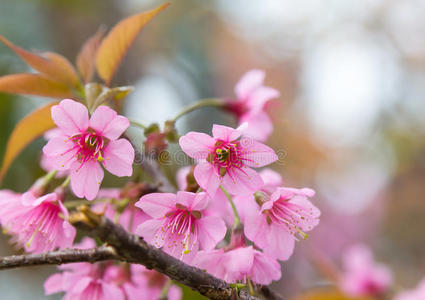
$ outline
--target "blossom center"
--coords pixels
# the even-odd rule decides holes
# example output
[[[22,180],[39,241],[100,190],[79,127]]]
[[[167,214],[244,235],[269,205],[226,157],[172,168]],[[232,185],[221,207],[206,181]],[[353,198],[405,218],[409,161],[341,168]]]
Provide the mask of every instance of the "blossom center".
[[[305,240],[308,236],[308,234],[304,232],[307,230],[311,230],[312,228],[311,224],[313,220],[313,213],[297,204],[289,202],[288,199],[282,198],[275,202],[274,201],[272,208],[263,212],[266,213],[267,222],[270,224],[273,223],[279,224],[284,226],[288,229],[289,233],[293,235],[297,238],[297,236]]]
[[[224,176],[228,170],[230,170],[234,168],[241,169],[243,165],[242,148],[239,141],[226,142],[222,141],[217,141],[208,157],[208,161],[212,163],[216,168],[219,175]]]
[[[85,133],[71,137],[71,139],[74,143],[74,149],[77,149],[76,156],[80,163],[83,164],[89,161],[97,161],[101,162],[104,160],[103,155],[103,149],[105,145],[105,141],[100,135],[95,132],[87,131]]]
[[[197,219],[201,218],[201,211],[192,211],[188,209],[183,205],[177,204],[175,210],[169,212],[163,217],[167,218],[160,229],[160,234],[156,236],[156,240],[160,238],[166,240],[169,248],[176,247],[181,247],[183,253],[188,254],[193,248],[196,242],[198,233],[197,227],[195,225]],[[158,246],[159,245],[159,241],[157,241]]]

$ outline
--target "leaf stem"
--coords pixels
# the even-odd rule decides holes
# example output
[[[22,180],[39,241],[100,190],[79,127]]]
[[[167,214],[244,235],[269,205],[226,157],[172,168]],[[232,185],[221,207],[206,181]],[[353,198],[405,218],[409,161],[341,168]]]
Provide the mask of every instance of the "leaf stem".
[[[224,187],[220,185],[221,190],[223,191],[230,203],[234,214],[234,219],[233,228],[238,228],[241,224],[240,218],[235,205],[230,194],[226,191]]]
[[[208,99],[203,99],[191,105],[190,105],[185,108],[172,119],[173,122],[175,122],[184,115],[189,113],[200,108],[207,107],[223,107],[225,103],[223,99],[213,98],[206,98]]]

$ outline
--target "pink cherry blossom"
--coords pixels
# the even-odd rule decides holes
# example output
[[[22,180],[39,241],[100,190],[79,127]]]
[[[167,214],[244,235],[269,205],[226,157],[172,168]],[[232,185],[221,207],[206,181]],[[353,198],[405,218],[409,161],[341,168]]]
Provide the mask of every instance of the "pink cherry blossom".
[[[387,291],[392,282],[392,275],[390,270],[384,265],[378,264],[373,260],[373,256],[369,248],[364,245],[355,245],[348,249],[343,258],[343,263],[344,271],[340,279],[340,287],[343,292],[352,297],[378,296]]]
[[[425,279],[422,279],[422,280],[415,289],[406,291],[404,291],[396,295],[395,300],[425,300]]]
[[[21,195],[6,191],[0,192],[0,221],[3,227],[13,236],[12,241],[18,245],[24,247],[26,251],[31,252],[38,253],[51,250],[58,248],[66,248],[72,245],[76,232],[75,228],[65,219],[68,217],[68,211],[63,205],[61,200],[62,196],[55,192],[38,197],[31,190]]]
[[[136,234],[140,235],[148,242],[170,254],[180,259],[189,260],[195,255],[198,250],[200,244],[203,249],[213,249],[219,241],[224,238],[226,231],[226,227],[223,220],[219,218],[211,216],[205,216],[205,210],[208,204],[208,197],[206,193],[195,193],[180,191],[177,195],[169,193],[154,193],[143,196],[135,205],[153,218],[141,224],[136,230]],[[186,253],[187,257],[183,257]]]
[[[205,270],[209,273],[230,283],[245,281],[248,276],[256,284],[268,285],[274,280],[279,280],[281,276],[281,268],[279,264],[276,260],[257,250],[253,249],[252,245],[247,247],[240,247],[227,251],[224,249],[205,251],[199,251],[197,255],[193,261],[193,265]]]
[[[234,214],[231,206],[226,196],[220,188],[216,193],[213,199],[209,198],[207,209],[205,211],[205,215],[218,217],[223,219],[227,225],[232,226],[234,219]],[[179,190],[186,190],[187,186],[187,182],[186,178],[190,171],[191,167],[187,166],[179,169],[177,173],[176,179]]]
[[[273,130],[273,126],[271,121],[265,110],[266,104],[272,99],[279,97],[280,93],[276,90],[272,88],[264,86],[265,71],[255,69],[247,72],[238,82],[235,87],[235,92],[237,99],[228,100],[226,108],[235,114],[238,117],[239,125],[247,121],[249,125],[245,131],[250,137],[260,141],[264,141],[269,137]]]
[[[282,187],[277,189],[271,194],[265,189],[260,192],[256,193],[256,200],[259,204],[255,209],[245,212],[246,216],[244,219],[244,230],[246,237],[252,241],[264,251],[267,255],[282,260],[286,260],[292,255],[295,243],[299,236],[304,237],[306,236],[305,232],[312,230],[319,222],[320,210],[311,203],[308,198],[314,196],[314,191],[306,188],[300,189]]]
[[[195,178],[199,185],[213,197],[218,189],[220,184],[231,194],[247,195],[259,190],[263,184],[261,177],[250,167],[261,167],[269,164],[277,160],[277,156],[275,152],[267,146],[252,139],[245,138],[241,138],[242,130],[219,125],[214,125],[212,131],[213,137],[203,133],[190,132],[180,138],[179,143],[184,152],[189,156],[200,161],[195,167],[194,174]]]
[[[69,170],[71,177],[71,188],[77,197],[85,197],[89,200],[95,199],[104,175],[101,165],[111,173],[117,176],[130,176],[132,172],[132,165],[134,158],[134,149],[126,139],[119,139],[120,135],[129,127],[129,121],[125,117],[117,115],[115,111],[105,106],[98,107],[89,119],[87,108],[82,104],[66,98],[52,108],[52,119],[61,131],[62,136],[52,138],[43,149],[44,154],[50,159],[53,167],[58,170]]]

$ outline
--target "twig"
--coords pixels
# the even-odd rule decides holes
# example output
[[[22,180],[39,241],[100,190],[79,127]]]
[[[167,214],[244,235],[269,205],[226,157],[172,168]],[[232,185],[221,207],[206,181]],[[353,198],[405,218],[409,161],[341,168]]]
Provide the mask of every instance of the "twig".
[[[99,261],[119,259],[112,247],[106,246],[100,246],[102,247],[90,249],[67,249],[59,251],[54,251],[38,254],[34,254],[16,255],[0,258],[0,270],[9,269],[26,266],[43,265],[53,264],[56,265],[75,262],[88,262],[93,263]]]

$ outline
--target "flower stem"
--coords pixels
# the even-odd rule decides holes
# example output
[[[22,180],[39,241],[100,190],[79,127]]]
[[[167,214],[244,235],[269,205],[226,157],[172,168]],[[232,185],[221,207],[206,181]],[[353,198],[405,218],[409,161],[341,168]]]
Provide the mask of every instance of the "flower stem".
[[[133,120],[128,120],[130,121],[130,125],[138,127],[144,130],[147,129],[147,126],[146,126],[142,124],[137,121]]]
[[[173,280],[169,279],[168,280],[165,284],[161,291],[161,294],[159,299],[168,299],[168,295],[169,289],[172,283],[172,281]]]
[[[62,188],[67,188],[70,182],[71,178],[72,177],[68,176],[67,177],[61,185]]]
[[[200,108],[207,107],[223,107],[225,103],[223,99],[211,98],[206,98],[208,99],[203,99],[193,104],[188,106],[185,108],[172,119],[173,122],[175,122],[184,115],[189,113]]]
[[[233,228],[238,228],[241,224],[240,218],[235,205],[230,194],[226,191],[224,187],[220,185],[221,190],[223,191],[230,203],[234,214],[234,219]]]

